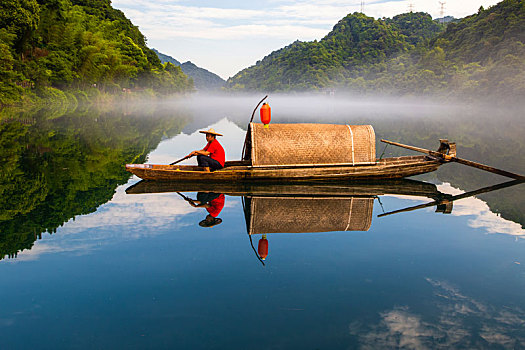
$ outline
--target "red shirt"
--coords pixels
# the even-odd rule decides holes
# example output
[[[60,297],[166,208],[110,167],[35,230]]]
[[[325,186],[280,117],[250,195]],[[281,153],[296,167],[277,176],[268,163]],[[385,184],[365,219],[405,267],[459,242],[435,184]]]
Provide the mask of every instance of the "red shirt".
[[[224,168],[225,158],[225,153],[223,148],[220,144],[215,138],[213,141],[209,142],[203,150],[206,151],[210,152],[210,155],[209,155],[212,159],[217,160]]]
[[[210,206],[211,207],[207,208],[206,209],[212,217],[217,217],[222,210],[224,206],[225,201],[225,197],[224,194],[220,194],[220,196],[216,198],[209,202]]]

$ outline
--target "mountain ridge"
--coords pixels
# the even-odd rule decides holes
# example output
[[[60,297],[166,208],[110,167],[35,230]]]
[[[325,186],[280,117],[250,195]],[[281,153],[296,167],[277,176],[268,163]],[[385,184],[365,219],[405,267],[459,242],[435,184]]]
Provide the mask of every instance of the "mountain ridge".
[[[157,55],[163,64],[164,63],[169,62],[177,66],[180,66],[183,72],[191,78],[193,79],[194,85],[197,90],[219,90],[226,85],[226,81],[216,74],[204,68],[200,67],[189,61],[182,63],[174,58],[166,54],[162,53],[155,49],[152,49]]]

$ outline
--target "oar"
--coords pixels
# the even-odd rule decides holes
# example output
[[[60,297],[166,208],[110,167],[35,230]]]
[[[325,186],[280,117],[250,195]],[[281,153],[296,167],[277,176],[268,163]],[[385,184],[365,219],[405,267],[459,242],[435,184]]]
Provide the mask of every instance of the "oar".
[[[181,193],[177,191],[176,193],[178,194],[185,200],[193,206],[197,205],[193,202],[196,202],[190,198],[187,197]]]
[[[513,186],[525,182],[522,180],[514,180],[496,185],[485,187],[477,190],[466,192],[462,194],[451,196],[446,195],[446,197],[442,199],[431,202],[418,205],[385,213],[377,215],[380,217],[398,213],[411,211],[441,204],[446,204],[458,200],[489,192]]]
[[[186,156],[174,162],[169,164],[170,165],[174,165],[182,161],[192,157],[193,156]]]
[[[473,167],[490,172],[500,175],[512,178],[519,180],[525,180],[525,176],[503,170],[479,163],[460,158],[454,156],[450,156],[443,153],[413,146],[406,145],[399,143],[386,140],[382,139],[381,142],[397,146],[419,152],[423,153],[428,154],[434,157],[439,158],[444,161],[451,161],[456,162]]]
[[[177,191],[176,193],[180,195],[184,200],[189,201],[194,201],[192,200],[181,193]]]

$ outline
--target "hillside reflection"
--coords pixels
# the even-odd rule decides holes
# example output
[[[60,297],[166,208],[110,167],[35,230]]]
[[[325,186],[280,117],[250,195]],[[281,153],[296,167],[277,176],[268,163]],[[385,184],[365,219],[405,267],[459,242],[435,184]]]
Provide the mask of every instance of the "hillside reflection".
[[[15,257],[19,251],[31,248],[34,241],[42,237],[42,233],[55,233],[60,226],[79,215],[85,215],[96,211],[98,207],[112,198],[118,186],[126,183],[131,176],[122,167],[127,162],[144,162],[151,151],[156,148],[162,139],[180,133],[188,119],[182,115],[174,116],[169,113],[144,115],[144,111],[129,109],[116,115],[111,110],[92,109],[56,115],[41,111],[28,118],[23,115],[0,123],[0,195],[0,261],[4,256]]]

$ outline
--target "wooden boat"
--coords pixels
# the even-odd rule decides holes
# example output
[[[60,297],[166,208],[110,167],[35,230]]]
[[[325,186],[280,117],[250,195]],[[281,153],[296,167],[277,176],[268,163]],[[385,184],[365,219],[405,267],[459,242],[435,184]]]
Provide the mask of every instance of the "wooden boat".
[[[170,181],[214,181],[218,182],[225,181],[317,181],[340,180],[389,179],[402,178],[434,171],[443,163],[437,159],[425,156],[407,156],[391,158],[378,159],[375,164],[367,165],[317,165],[305,166],[291,165],[260,167],[254,167],[247,161],[227,161],[223,169],[212,172],[205,172],[203,168],[197,166],[179,165],[135,164],[126,164],[126,170],[145,180]]]
[[[437,151],[433,151],[389,141],[380,141],[426,154],[422,156],[408,156],[377,159],[375,149],[375,134],[371,125],[296,124],[273,124],[269,129],[260,124],[249,123],[242,160],[226,162],[223,169],[207,173],[202,167],[182,165],[126,164],[126,169],[142,179],[162,181],[195,181],[199,182],[260,181],[267,182],[271,181],[302,182],[344,180],[398,179],[434,171],[443,163],[456,162],[519,180],[525,180],[525,176],[456,157],[456,144],[445,139],[440,139],[440,145]]]
[[[125,169],[143,179],[161,181],[191,181],[202,182],[259,181],[263,182],[276,181],[309,181],[396,179],[434,171],[444,162],[441,158],[429,155],[396,157],[381,159],[376,159],[375,148],[375,134],[371,125],[295,124],[274,124],[265,129],[261,124],[251,123],[247,133],[246,151],[241,161],[227,161],[223,169],[206,173],[202,167],[185,165],[127,164]],[[438,152],[450,156],[455,156],[455,144],[442,140]]]

